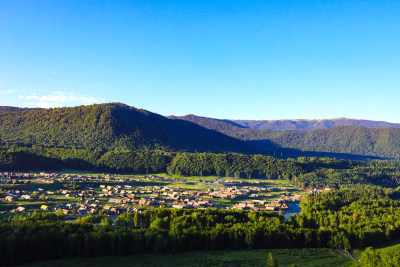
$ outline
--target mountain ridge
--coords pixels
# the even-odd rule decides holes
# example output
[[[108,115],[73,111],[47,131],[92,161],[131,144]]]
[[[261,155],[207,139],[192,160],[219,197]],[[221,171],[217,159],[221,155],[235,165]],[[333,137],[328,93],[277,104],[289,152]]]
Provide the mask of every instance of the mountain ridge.
[[[209,120],[218,121],[222,123],[227,123],[240,128],[262,129],[279,130],[309,130],[329,128],[338,126],[351,125],[372,128],[382,128],[389,127],[400,128],[400,123],[394,123],[390,122],[360,119],[353,119],[344,117],[328,119],[289,119],[267,120],[246,120],[224,119],[219,119],[188,114],[184,116],[167,116],[171,118],[186,120],[201,123],[200,120]],[[213,129],[217,129],[215,126]]]
[[[378,128],[389,127],[400,128],[400,123],[392,123],[384,121],[380,121],[357,119],[353,119],[342,117],[343,118],[325,119],[300,119],[288,120],[284,119],[282,120],[231,120],[238,124],[247,128],[260,129],[283,130],[310,130],[328,128],[339,126],[350,125],[372,128]]]
[[[221,133],[204,128],[194,123],[180,120],[172,120],[147,110],[139,109],[120,103],[108,103],[64,108],[40,109],[8,109],[0,113],[0,144],[4,146],[29,146],[36,145],[50,147],[60,147],[111,150],[120,147],[132,149],[164,149],[169,151],[234,152],[246,153],[252,149],[241,141],[225,135]]]

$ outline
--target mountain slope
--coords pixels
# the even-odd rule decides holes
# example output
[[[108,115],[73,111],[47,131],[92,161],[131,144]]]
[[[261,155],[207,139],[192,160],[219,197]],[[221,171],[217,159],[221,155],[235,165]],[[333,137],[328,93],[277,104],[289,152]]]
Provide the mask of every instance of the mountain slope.
[[[167,118],[173,119],[177,119],[192,122],[209,129],[219,131],[228,131],[240,129],[245,128],[247,128],[234,122],[229,120],[222,120],[204,117],[197,116],[192,114],[189,114],[189,115],[177,117],[178,116],[170,116]]]
[[[263,145],[266,140],[275,145],[282,148],[287,148],[298,149],[302,151],[306,151],[353,154],[356,155],[373,156],[385,158],[400,158],[400,128],[371,128],[348,125],[349,126],[341,126],[330,128],[305,131],[288,130],[284,131],[278,131],[266,129],[244,129],[233,132],[225,133],[233,137],[243,140],[252,141],[252,145]]]
[[[56,147],[77,148],[110,150],[120,147],[134,149],[147,148],[151,149],[160,148],[172,151],[183,151],[246,152],[252,150],[246,145],[240,141],[217,132],[206,129],[187,121],[169,119],[157,114],[144,110],[136,109],[123,104],[115,103],[67,108],[43,109],[21,109],[0,111],[0,144],[4,146],[28,146],[37,145],[47,147]]]
[[[338,126],[321,129],[309,130],[285,130],[281,131],[277,130],[243,128],[243,125],[236,125],[224,120],[219,120],[207,118],[192,116],[178,117],[180,119],[186,120],[197,123],[203,127],[215,130],[238,139],[246,141],[250,144],[259,148],[271,151],[287,148],[306,151],[333,153],[340,153],[387,158],[396,158],[400,157],[400,128],[391,127],[383,128],[373,128],[356,126],[352,125]],[[367,121],[371,125],[379,125],[379,122]],[[324,125],[329,127],[327,119]]]

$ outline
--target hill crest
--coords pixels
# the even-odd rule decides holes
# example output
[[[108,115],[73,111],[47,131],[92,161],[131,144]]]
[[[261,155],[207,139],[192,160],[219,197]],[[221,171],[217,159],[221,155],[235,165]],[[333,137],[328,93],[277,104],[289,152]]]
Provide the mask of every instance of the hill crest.
[[[394,123],[383,121],[379,121],[347,118],[345,117],[329,119],[293,119],[271,120],[244,120],[218,119],[198,116],[191,114],[183,116],[168,116],[171,118],[191,121],[210,129],[217,130],[221,130],[234,127],[239,128],[261,129],[280,130],[311,130],[329,128],[348,125],[358,126],[372,128],[382,128],[389,127],[400,128],[400,123]]]
[[[170,151],[233,152],[245,153],[252,149],[241,141],[218,132],[206,129],[194,123],[180,120],[172,120],[147,110],[139,109],[120,103],[107,103],[83,106],[45,109],[6,109],[10,112],[0,112],[0,146],[34,146],[74,148],[112,150],[119,147],[124,147],[130,149],[164,149]]]

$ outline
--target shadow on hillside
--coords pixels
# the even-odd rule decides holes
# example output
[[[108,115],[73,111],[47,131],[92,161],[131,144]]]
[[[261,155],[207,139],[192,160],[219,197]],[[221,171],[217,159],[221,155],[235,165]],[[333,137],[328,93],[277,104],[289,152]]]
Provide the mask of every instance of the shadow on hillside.
[[[284,159],[288,158],[309,157],[326,157],[339,159],[364,160],[378,160],[376,159],[384,160],[389,158],[378,157],[374,156],[368,156],[355,154],[345,153],[322,152],[310,151],[303,151],[299,149],[284,148],[269,140],[250,140],[244,142],[264,152],[264,154],[272,156],[279,158],[284,158]]]

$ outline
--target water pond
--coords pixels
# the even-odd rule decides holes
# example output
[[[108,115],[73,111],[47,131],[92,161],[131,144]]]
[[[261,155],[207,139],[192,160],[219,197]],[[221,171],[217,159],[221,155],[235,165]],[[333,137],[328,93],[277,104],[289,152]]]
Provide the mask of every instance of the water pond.
[[[300,202],[295,202],[288,204],[289,208],[290,209],[282,212],[286,220],[288,220],[290,219],[292,215],[298,214],[302,213],[301,212]]]

